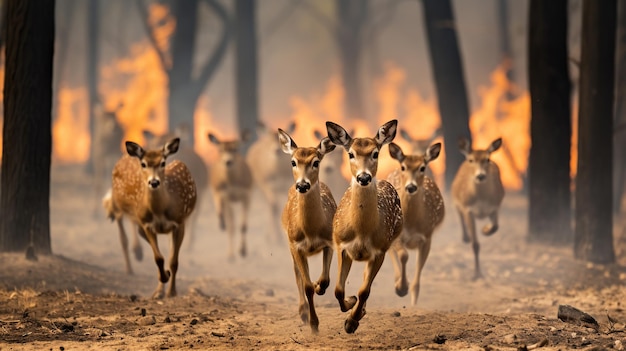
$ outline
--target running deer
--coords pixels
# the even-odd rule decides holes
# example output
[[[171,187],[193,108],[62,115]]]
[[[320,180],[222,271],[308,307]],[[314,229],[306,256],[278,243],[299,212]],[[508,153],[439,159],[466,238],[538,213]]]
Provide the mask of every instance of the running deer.
[[[343,327],[347,333],[354,333],[365,313],[364,307],[370,294],[372,283],[384,260],[386,252],[400,234],[403,224],[403,217],[398,194],[391,184],[384,180],[377,181],[375,177],[377,172],[379,154],[383,145],[390,143],[396,135],[397,120],[393,120],[380,127],[374,138],[351,138],[344,128],[332,122],[326,122],[328,136],[334,144],[343,146],[348,153],[352,177],[350,186],[342,197],[333,220],[333,239],[337,253],[339,273],[335,293],[342,312],[351,310]],[[364,274],[364,280],[356,296],[345,298],[345,285],[353,260],[367,262]]]
[[[252,175],[254,178],[255,187],[261,190],[269,206],[271,219],[269,228],[270,234],[270,239],[276,242],[281,242],[282,238],[281,228],[280,205],[287,197],[289,186],[293,179],[288,156],[282,152],[282,148],[278,140],[278,133],[268,128],[259,120],[257,130],[258,139],[250,145],[246,158],[247,163],[254,171]],[[291,134],[295,131],[296,125],[292,122],[287,129],[287,133]]]
[[[404,221],[402,234],[394,243],[390,252],[395,273],[395,289],[398,296],[405,296],[408,292],[408,284],[406,274],[406,266],[408,259],[407,249],[418,250],[417,268],[410,288],[412,305],[416,304],[419,294],[421,273],[429,254],[434,230],[442,223],[444,216],[444,204],[442,195],[436,184],[426,173],[428,164],[439,156],[441,149],[441,143],[437,143],[427,148],[425,152],[421,154],[405,155],[400,147],[394,143],[390,143],[389,148],[391,157],[400,163],[401,168],[394,171],[388,176],[388,180],[398,192],[400,198]]]
[[[197,235],[197,225],[201,211],[201,206],[208,192],[208,185],[209,171],[203,158],[195,151],[190,139],[190,135],[193,131],[188,125],[183,123],[175,128],[174,132],[159,136],[147,131],[143,133],[148,145],[156,147],[175,137],[180,138],[180,146],[178,152],[170,157],[171,160],[178,160],[184,163],[190,171],[196,185],[197,196],[196,209],[191,215],[188,221],[188,232],[185,247],[190,250],[194,248],[195,239]]]
[[[319,177],[320,181],[326,184],[330,189],[334,197],[340,198],[343,194],[349,185],[348,181],[342,174],[342,165],[344,160],[344,156],[340,149],[336,151],[332,152],[325,157],[325,161],[320,168]],[[315,138],[320,140],[324,137],[318,129],[314,131]],[[354,134],[352,130],[350,134]]]
[[[140,234],[151,246],[159,273],[159,284],[151,297],[156,298],[163,298],[165,285],[171,278],[166,297],[176,296],[176,278],[179,254],[185,232],[185,222],[194,209],[196,201],[196,189],[194,181],[186,165],[179,161],[174,161],[166,165],[166,159],[178,151],[179,139],[175,137],[160,148],[145,150],[133,141],[125,141],[127,153],[116,163],[112,176],[112,190],[103,201],[110,219],[117,221],[121,241],[127,266],[127,270],[131,270],[128,254],[128,242],[122,220],[125,215],[137,226]],[[159,249],[157,234],[172,234],[172,242],[169,263],[169,270],[164,270],[164,258]]]
[[[453,201],[461,220],[463,239],[465,243],[471,242],[475,260],[475,271],[474,280],[482,278],[479,262],[479,254],[480,246],[477,240],[475,219],[489,218],[490,222],[482,228],[483,235],[493,235],[498,229],[498,211],[504,196],[504,189],[501,181],[499,169],[496,163],[490,160],[490,154],[499,149],[503,140],[499,138],[492,142],[486,150],[472,150],[470,143],[463,137],[459,141],[459,149],[464,154],[466,159],[461,165],[452,183],[451,190]]]
[[[110,179],[113,168],[122,155],[122,140],[125,133],[117,119],[117,115],[123,106],[122,102],[114,110],[106,110],[99,101],[94,107],[94,123],[93,146],[93,154],[92,158],[94,190],[98,199],[104,195],[104,190],[110,187],[106,184]],[[94,217],[98,215],[101,209],[98,202],[94,208]]]
[[[233,204],[240,201],[242,205],[241,222],[240,232],[242,237],[239,252],[242,257],[246,257],[247,251],[245,237],[247,230],[247,222],[252,186],[252,175],[249,167],[241,153],[241,149],[248,136],[244,135],[241,140],[227,140],[221,141],[214,134],[210,133],[208,135],[210,141],[218,147],[219,160],[211,166],[209,180],[209,184],[218,216],[220,229],[227,231],[229,238],[229,244],[228,257],[231,261],[235,258],[234,251],[234,244],[235,230]]]
[[[287,234],[291,254],[293,259],[296,282],[299,292],[299,312],[302,319],[305,323],[309,322],[312,332],[318,333],[319,320],[314,307],[314,294],[323,295],[329,285],[330,280],[329,273],[332,257],[332,222],[336,209],[336,203],[328,186],[319,180],[320,164],[325,155],[335,149],[335,145],[327,138],[323,138],[317,147],[298,147],[291,137],[279,127],[278,135],[283,151],[292,157],[291,164],[295,186],[290,187],[287,201],[282,214],[282,224]],[[323,266],[321,275],[316,283],[312,282],[309,274],[308,257],[316,254],[323,251]]]

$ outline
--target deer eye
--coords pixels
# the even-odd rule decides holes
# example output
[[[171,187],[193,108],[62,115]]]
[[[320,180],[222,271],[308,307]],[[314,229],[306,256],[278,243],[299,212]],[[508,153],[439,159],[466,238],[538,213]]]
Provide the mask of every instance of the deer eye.
[[[162,168],[165,167],[166,163],[165,161],[162,161],[160,165]]]
[[[406,168],[403,164],[401,167],[402,172],[403,171],[407,170],[406,169]]]
[[[293,159],[291,162],[292,167],[296,167],[296,163]]]
[[[313,162],[313,168],[318,168],[320,163],[320,162],[321,161],[317,160]]]
[[[471,158],[467,160],[469,161],[468,162],[472,163],[475,161]]]
[[[379,153],[380,152],[376,151],[372,154],[372,158],[374,159],[378,159]]]
[[[353,153],[351,151],[349,154],[349,158],[352,159],[356,158],[355,157]]]
[[[141,167],[144,168],[148,167],[147,166],[147,164],[146,163],[142,161],[141,163]]]
[[[420,172],[424,172],[425,170],[425,166],[421,166],[419,169]]]

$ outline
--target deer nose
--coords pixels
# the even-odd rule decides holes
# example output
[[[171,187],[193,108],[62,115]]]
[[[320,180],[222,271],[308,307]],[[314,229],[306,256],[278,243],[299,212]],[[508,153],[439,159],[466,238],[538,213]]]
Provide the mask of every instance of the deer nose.
[[[156,188],[160,185],[160,181],[157,179],[150,179],[149,182],[148,181],[150,187],[154,189]]]
[[[357,182],[361,185],[363,186],[367,186],[371,181],[372,180],[372,176],[370,174],[366,173],[360,173],[356,178]]]
[[[406,191],[411,194],[417,191],[417,186],[414,184],[410,184],[406,186]]]
[[[484,181],[486,179],[486,175],[487,174],[481,173],[476,176],[476,179],[480,182]]]
[[[226,166],[229,167],[233,164],[233,160],[229,159],[225,161]]]
[[[296,190],[297,190],[301,193],[306,193],[311,187],[309,183],[305,182],[299,182],[297,183],[296,184]]]

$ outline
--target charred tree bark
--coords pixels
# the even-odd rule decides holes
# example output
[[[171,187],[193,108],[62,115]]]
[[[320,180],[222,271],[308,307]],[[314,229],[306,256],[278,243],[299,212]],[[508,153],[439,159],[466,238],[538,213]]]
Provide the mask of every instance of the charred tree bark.
[[[469,127],[469,109],[462,60],[457,38],[456,27],[450,0],[423,0],[427,39],[429,48],[431,65],[434,77],[438,99],[438,105],[442,121],[444,141],[446,148],[445,185],[449,188],[460,165],[465,158],[456,148],[458,138],[462,136],[472,139]]]
[[[0,251],[23,251],[32,243],[36,251],[43,254],[51,253],[49,206],[51,151],[52,147],[51,126],[53,55],[54,47],[54,0],[6,0],[7,6],[6,67],[4,109],[3,154],[0,202],[0,209],[3,219],[0,225]]]
[[[90,135],[95,135],[94,108],[99,99],[98,93],[99,73],[99,64],[100,28],[99,18],[100,12],[99,8],[100,4],[100,0],[88,0],[87,27],[87,75],[88,97],[89,123]],[[87,168],[89,173],[93,172],[93,167],[94,143],[92,142],[90,146],[90,156]],[[59,64],[63,65],[64,61]]]
[[[571,84],[568,71],[567,24],[568,11],[567,0],[555,0],[549,1],[531,0],[530,4],[528,56],[529,86],[531,98],[531,145],[528,170],[529,178],[529,240],[552,243],[560,243],[571,242],[572,237],[571,224],[570,160],[571,138]]]
[[[258,72],[256,26],[256,12],[254,0],[237,0],[235,4],[236,18],[235,40],[236,56],[236,108],[239,127],[240,131],[247,131],[256,136],[256,131],[258,116]],[[256,139],[254,136],[248,141],[245,150]]]
[[[615,261],[612,230],[613,218],[611,209],[612,201],[612,156],[613,152],[612,139],[614,88],[614,76],[616,17],[617,4],[615,0],[596,1],[592,0],[584,0],[583,10],[580,91],[578,160],[578,170],[576,184],[576,224],[574,250],[576,258],[597,263],[611,263]]]
[[[7,14],[7,5],[8,1],[4,0],[2,2],[1,0],[0,11],[0,50],[1,52],[4,48],[6,40],[6,36]]]
[[[622,202],[625,190],[626,174],[626,2],[618,2],[618,12],[616,54],[616,95],[614,125],[614,170],[613,187],[614,191],[613,204],[613,210],[614,214],[618,214],[622,209]]]
[[[497,10],[499,34],[499,45],[502,62],[505,66],[507,79],[511,82],[515,81],[513,66],[513,50],[511,46],[511,41],[509,33],[509,9],[508,0],[497,0],[496,7],[497,5]],[[511,101],[514,97],[511,91],[508,91],[506,97]]]

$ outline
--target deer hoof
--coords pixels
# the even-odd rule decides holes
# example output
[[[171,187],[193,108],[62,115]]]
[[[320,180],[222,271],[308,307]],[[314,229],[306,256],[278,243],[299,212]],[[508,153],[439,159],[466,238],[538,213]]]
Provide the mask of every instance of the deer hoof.
[[[482,231],[485,236],[489,236],[497,232],[498,229],[498,225],[485,225],[482,230]]]
[[[247,250],[245,246],[242,246],[240,250],[240,253],[241,257],[246,257],[247,253]]]
[[[165,270],[165,274],[160,276],[160,282],[165,283],[167,283],[168,282],[171,275],[171,273],[168,269],[166,272]]]
[[[350,334],[354,333],[357,329],[359,325],[359,321],[355,320],[350,317],[348,317],[345,322],[344,327],[345,331]]]
[[[141,246],[138,245],[134,247],[133,250],[134,255],[137,261],[142,261],[143,257],[143,252]]]
[[[316,294],[319,295],[324,295],[329,285],[329,281],[327,280],[321,280],[317,282],[315,289]]]
[[[350,296],[345,300],[348,310],[353,308],[357,301],[357,297],[355,296]],[[343,312],[345,312],[344,310]]]
[[[408,286],[396,286],[395,289],[396,294],[401,297],[403,297],[407,295],[408,293]]]
[[[476,272],[473,277],[472,280],[472,281],[476,281],[484,278],[481,272]]]
[[[462,237],[462,241],[465,243],[470,243],[470,239],[468,235],[464,233]]]

